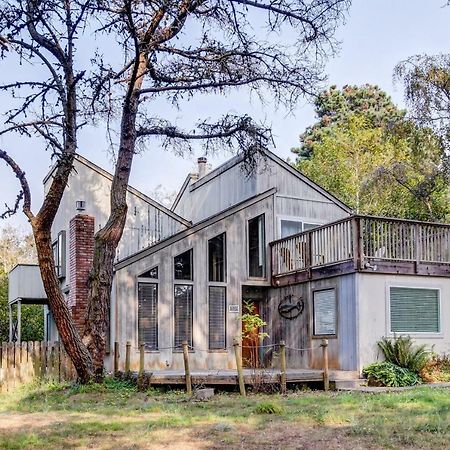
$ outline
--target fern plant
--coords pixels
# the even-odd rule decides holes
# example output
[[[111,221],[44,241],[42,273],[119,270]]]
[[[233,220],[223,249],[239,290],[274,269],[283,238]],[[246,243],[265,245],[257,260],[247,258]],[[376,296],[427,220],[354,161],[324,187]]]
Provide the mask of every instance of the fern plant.
[[[401,336],[391,340],[384,337],[378,344],[384,355],[386,361],[401,367],[406,368],[418,374],[422,371],[430,359],[431,355],[431,351],[427,349],[427,345],[414,345],[412,339],[408,336]]]

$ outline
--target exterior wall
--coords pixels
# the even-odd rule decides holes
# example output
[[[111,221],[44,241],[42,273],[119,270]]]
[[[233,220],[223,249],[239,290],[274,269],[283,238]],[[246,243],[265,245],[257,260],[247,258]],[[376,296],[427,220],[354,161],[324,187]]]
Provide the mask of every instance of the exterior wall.
[[[175,212],[195,223],[200,221],[255,195],[262,193],[274,187],[277,189],[276,206],[276,216],[284,216],[303,219],[312,223],[322,224],[345,217],[349,214],[341,207],[315,188],[295,175],[269,156],[266,161],[260,161],[260,167],[252,177],[247,177],[238,158],[234,158],[217,169],[195,182],[187,186],[175,207]]]
[[[269,341],[275,344],[282,340],[286,341],[286,346],[298,349],[307,349],[314,348],[314,350],[301,352],[297,350],[286,350],[287,364],[289,368],[322,368],[322,350],[319,346],[322,338],[313,336],[313,292],[317,290],[334,288],[336,293],[337,315],[337,335],[327,337],[329,344],[329,365],[331,369],[348,370],[356,370],[357,362],[356,308],[355,285],[355,273],[342,276],[313,281],[282,288],[274,288],[270,289],[267,318]],[[295,302],[302,298],[304,305],[304,310],[296,319],[286,319],[279,314],[278,309],[280,303],[286,295],[295,295]]]
[[[389,291],[389,286],[395,286],[423,288],[435,288],[440,289],[440,305],[441,333],[424,335],[414,334],[410,335],[417,344],[425,344],[429,346],[434,346],[434,351],[438,353],[450,353],[450,347],[450,302],[450,278],[396,275],[370,274],[357,274],[358,310],[358,325],[359,353],[358,370],[382,357],[377,347],[377,341],[384,337],[394,337],[389,332],[389,313],[388,309]]]
[[[125,355],[125,344],[128,339],[132,344],[131,364],[133,369],[137,369],[139,362],[137,323],[138,299],[138,275],[157,265],[159,269],[159,293],[158,297],[159,341],[160,351],[146,353],[146,369],[182,369],[183,363],[182,354],[169,349],[174,345],[173,318],[174,289],[173,264],[173,257],[191,248],[193,249],[194,278],[193,299],[193,342],[196,349],[191,355],[190,362],[193,369],[223,369],[236,367],[232,345],[233,338],[240,333],[239,313],[228,313],[228,306],[237,304],[241,307],[243,285],[269,286],[268,279],[249,279],[247,264],[247,221],[263,213],[265,217],[266,244],[271,241],[274,235],[273,225],[273,196],[271,195],[214,223],[207,225],[167,246],[129,265],[117,270],[115,279],[116,299],[114,303],[115,328],[111,337],[120,343],[121,355]],[[228,351],[208,351],[208,284],[207,241],[226,231],[227,250],[226,254],[227,276],[227,318],[226,327]],[[266,275],[270,275],[270,262],[266,257]],[[267,257],[269,249],[266,245]]]
[[[46,299],[46,295],[40,274],[39,266],[35,265],[31,265],[19,264],[9,273],[8,278],[9,285],[8,294],[8,301],[12,302],[17,299],[36,299],[34,300]]]
[[[76,201],[85,201],[85,211],[81,212],[95,218],[95,232],[105,225],[110,212],[110,197],[111,179],[104,170],[86,164],[83,158],[77,158],[74,162],[74,170],[70,176],[69,182],[66,188],[52,228],[52,234],[55,240],[61,230],[68,230],[69,221],[78,213],[76,209]],[[123,235],[117,251],[117,260],[122,259],[152,244],[188,227],[180,221],[174,219],[171,215],[156,207],[157,203],[151,201],[136,191],[130,188],[127,195],[128,211],[127,219]],[[65,277],[62,287],[70,285],[69,275]],[[46,191],[50,186],[51,177],[46,180],[44,187]],[[69,255],[69,243],[67,238],[66,243],[66,255]]]

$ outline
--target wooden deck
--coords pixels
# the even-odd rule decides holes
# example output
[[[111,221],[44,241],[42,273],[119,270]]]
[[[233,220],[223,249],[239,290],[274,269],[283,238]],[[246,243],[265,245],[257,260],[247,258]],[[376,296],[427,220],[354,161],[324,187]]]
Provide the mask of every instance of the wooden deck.
[[[237,370],[195,370],[191,371],[192,385],[238,385]],[[244,382],[249,385],[253,384],[257,381],[267,383],[280,383],[280,369],[244,369]],[[323,381],[323,370],[301,369],[288,369],[286,372],[287,383],[298,383],[319,382]],[[165,371],[153,371],[149,382],[153,385],[170,385],[185,384],[185,376],[183,371],[163,370]],[[330,381],[334,382],[338,380],[351,380],[359,377],[357,372],[347,371],[338,371],[330,370]]]
[[[272,280],[273,285],[280,286],[352,272],[407,274],[439,276],[450,276],[450,225],[366,216],[354,216],[318,227],[311,230],[271,242]]]

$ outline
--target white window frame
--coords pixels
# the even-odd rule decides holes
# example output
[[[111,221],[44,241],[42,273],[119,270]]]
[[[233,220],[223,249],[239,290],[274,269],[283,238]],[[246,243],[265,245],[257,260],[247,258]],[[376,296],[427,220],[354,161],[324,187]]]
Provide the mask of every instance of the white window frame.
[[[412,284],[404,283],[390,283],[386,285],[386,303],[385,301],[386,309],[386,336],[392,338],[397,337],[401,335],[419,338],[434,338],[438,339],[444,337],[442,329],[442,290],[440,285],[435,285],[411,283]],[[390,291],[391,287],[397,288],[414,289],[426,289],[438,291],[439,323],[439,332],[404,332],[400,333],[391,331],[391,304]]]
[[[301,222],[302,224],[302,232],[305,231],[304,228],[304,224],[306,223],[319,226],[323,225],[323,222],[321,223],[314,221],[316,220],[311,220],[305,217],[294,216],[284,215],[278,215],[277,218],[277,226],[278,238],[282,240],[281,233],[281,223],[282,221],[286,221]]]

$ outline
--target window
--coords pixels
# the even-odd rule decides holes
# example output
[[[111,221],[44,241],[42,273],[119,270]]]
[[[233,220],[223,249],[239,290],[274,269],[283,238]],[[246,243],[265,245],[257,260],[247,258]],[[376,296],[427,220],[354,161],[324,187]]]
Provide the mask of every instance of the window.
[[[390,287],[390,332],[395,333],[440,333],[440,302],[438,289],[415,288],[399,287]]]
[[[249,277],[265,277],[265,232],[264,215],[261,215],[248,221],[248,225],[249,261]]]
[[[138,276],[141,278],[147,278],[154,279],[158,279],[158,267],[154,267],[140,275]]]
[[[209,350],[215,350],[226,349],[226,288],[223,286],[209,286]]]
[[[316,291],[313,292],[313,333],[318,336],[337,335],[336,316],[336,299],[335,288]]]
[[[193,253],[192,249],[191,249],[179,255],[174,258],[174,278],[180,280],[193,280],[193,272],[192,268],[193,264]]]
[[[209,276],[209,282],[225,282],[226,274],[226,237],[225,232],[219,235],[208,241],[208,254]]]
[[[294,220],[280,219],[280,238],[282,238],[310,230],[320,225],[317,224],[308,223],[298,220]]]
[[[193,304],[193,285],[174,285],[174,317],[175,333],[174,346],[181,348],[183,341],[187,341],[190,346],[193,346],[192,328],[193,312],[192,314]]]
[[[66,275],[66,232],[63,230],[58,233],[57,239],[52,246],[56,272],[58,278],[64,278]]]
[[[139,343],[144,343],[146,349],[150,350],[154,350],[158,349],[158,285],[155,283],[138,283],[138,335]]]

